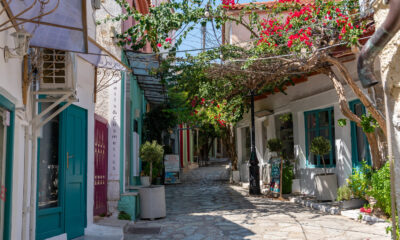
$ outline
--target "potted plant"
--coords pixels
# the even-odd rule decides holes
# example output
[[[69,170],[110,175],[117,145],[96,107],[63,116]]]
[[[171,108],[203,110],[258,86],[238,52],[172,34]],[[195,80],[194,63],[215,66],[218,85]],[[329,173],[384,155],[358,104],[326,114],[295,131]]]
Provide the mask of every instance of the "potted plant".
[[[164,185],[151,185],[147,187],[143,187],[139,189],[141,218],[146,219],[154,219],[164,217],[166,216],[165,191]],[[153,165],[161,162],[163,158],[164,154],[164,150],[162,146],[153,141],[152,143],[146,142],[141,146],[140,151],[140,156],[142,160],[148,163],[150,167],[149,172],[150,184],[152,181]]]
[[[150,185],[150,177],[147,175],[146,174],[144,170],[142,170],[140,174],[140,181],[142,186],[146,187]]]
[[[323,165],[324,173],[315,175],[315,179],[316,193],[317,200],[325,201],[329,200],[330,201],[334,201],[337,196],[337,176],[333,173],[327,173],[324,155],[329,154],[331,150],[331,145],[329,140],[321,136],[320,136],[313,139],[311,143],[311,152],[321,157]]]
[[[337,200],[339,203],[340,209],[345,209],[343,210],[352,209],[356,209],[362,207],[367,201],[363,199],[358,198],[354,198],[354,197],[350,188],[348,185],[344,185],[340,187],[339,187],[337,191]]]
[[[270,150],[271,154],[270,162],[272,165],[271,170],[271,187],[273,192],[277,192],[277,186],[275,185],[279,185],[279,195],[281,199],[282,197],[282,177],[283,163],[283,159],[281,155],[282,148],[282,144],[281,140],[277,138],[274,138],[267,141],[267,148]],[[279,170],[277,170],[277,166],[279,166]],[[274,186],[273,188],[272,186],[273,184]]]

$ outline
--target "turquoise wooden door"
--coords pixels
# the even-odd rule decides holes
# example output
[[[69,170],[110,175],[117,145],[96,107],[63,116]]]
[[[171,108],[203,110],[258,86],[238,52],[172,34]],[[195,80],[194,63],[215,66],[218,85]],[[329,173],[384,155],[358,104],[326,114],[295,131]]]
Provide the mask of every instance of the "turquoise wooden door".
[[[65,232],[67,233],[68,239],[76,238],[84,234],[84,230],[86,223],[86,174],[87,156],[86,152],[87,146],[87,120],[86,111],[83,109],[72,105],[66,109],[65,133],[66,137],[65,152],[65,215]]]

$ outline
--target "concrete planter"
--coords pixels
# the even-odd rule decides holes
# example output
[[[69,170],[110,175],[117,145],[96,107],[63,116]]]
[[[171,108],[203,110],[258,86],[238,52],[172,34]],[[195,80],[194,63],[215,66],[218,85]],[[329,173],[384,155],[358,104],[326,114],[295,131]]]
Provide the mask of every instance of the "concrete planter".
[[[352,199],[348,200],[340,201],[340,206],[339,204],[340,209],[346,210],[351,209],[356,209],[360,208],[364,206],[364,204],[369,203],[366,200],[362,199]]]
[[[240,181],[240,172],[238,171],[232,171],[232,179],[233,183],[239,183]]]
[[[293,179],[292,182],[292,193],[301,193],[300,183],[300,179]]]
[[[315,191],[316,199],[322,201],[335,201],[337,197],[337,187],[338,189],[337,182],[337,176],[334,174],[326,174],[328,175],[322,174],[317,174],[319,175],[315,175]]]
[[[166,216],[165,189],[163,185],[157,185],[159,186],[154,185],[154,186],[139,188],[140,204],[140,214],[142,219],[148,219],[152,220],[157,218],[161,218]]]
[[[145,187],[150,186],[150,177],[148,176],[142,176],[140,177],[141,183],[141,185]]]

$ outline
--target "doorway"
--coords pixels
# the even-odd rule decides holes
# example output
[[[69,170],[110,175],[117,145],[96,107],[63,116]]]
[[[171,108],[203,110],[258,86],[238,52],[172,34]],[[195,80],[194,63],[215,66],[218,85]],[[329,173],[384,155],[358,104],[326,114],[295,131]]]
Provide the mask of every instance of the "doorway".
[[[42,135],[38,142],[38,181],[37,218],[36,231],[37,239],[43,239],[66,233],[69,240],[84,234],[84,228],[86,224],[86,178],[87,156],[87,111],[77,106],[72,105],[43,126]],[[42,103],[42,108],[45,108],[47,103]]]

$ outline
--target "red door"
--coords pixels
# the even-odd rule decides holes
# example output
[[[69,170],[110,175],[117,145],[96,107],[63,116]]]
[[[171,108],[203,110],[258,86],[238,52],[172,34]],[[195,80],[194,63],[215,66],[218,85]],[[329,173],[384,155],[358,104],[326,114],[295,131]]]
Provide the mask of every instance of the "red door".
[[[94,149],[95,153],[94,174],[94,215],[98,215],[107,214],[107,180],[108,158],[108,136],[107,121],[101,117],[95,114],[95,130]]]

